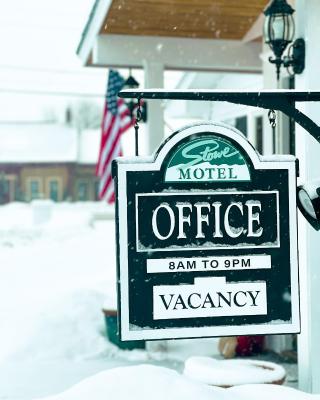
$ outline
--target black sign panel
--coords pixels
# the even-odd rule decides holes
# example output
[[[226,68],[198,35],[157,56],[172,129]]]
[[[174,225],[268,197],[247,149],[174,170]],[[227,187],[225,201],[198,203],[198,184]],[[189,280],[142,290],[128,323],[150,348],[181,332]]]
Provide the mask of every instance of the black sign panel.
[[[148,251],[152,250],[165,251],[170,247],[181,250],[208,249],[217,248],[240,247],[253,248],[257,246],[279,247],[279,215],[278,192],[234,192],[217,192],[211,193],[205,192],[176,194],[172,193],[156,194],[138,194],[136,202],[137,206],[136,225],[138,229],[137,236],[137,251]]]
[[[296,169],[294,156],[261,158],[243,136],[233,128],[214,124],[192,126],[172,135],[160,148],[155,158],[149,160],[137,158],[130,160],[117,159],[114,165],[117,200],[118,286],[121,340],[153,339],[298,332],[300,328],[299,309],[296,222]]]

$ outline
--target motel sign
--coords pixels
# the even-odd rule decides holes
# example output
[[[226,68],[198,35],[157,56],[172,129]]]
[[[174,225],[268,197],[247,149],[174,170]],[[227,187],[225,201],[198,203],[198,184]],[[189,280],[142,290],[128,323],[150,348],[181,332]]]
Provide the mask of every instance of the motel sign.
[[[198,124],[178,131],[163,143],[153,158],[134,157],[130,160],[118,158],[113,165],[117,202],[117,235],[118,291],[120,334],[122,340],[135,340],[284,333],[296,333],[300,331],[297,254],[296,187],[296,162],[293,156],[260,156],[242,134],[234,128],[219,124]]]

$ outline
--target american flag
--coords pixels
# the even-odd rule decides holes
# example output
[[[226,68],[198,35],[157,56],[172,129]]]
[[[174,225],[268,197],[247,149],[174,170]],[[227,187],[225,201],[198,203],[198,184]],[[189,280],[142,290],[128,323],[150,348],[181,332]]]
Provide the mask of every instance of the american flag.
[[[125,81],[117,71],[110,70],[108,80],[106,99],[101,128],[101,140],[98,163],[96,170],[96,175],[100,178],[99,191],[99,197],[101,200],[105,200],[109,203],[113,203],[115,198],[113,182],[111,174],[111,165],[114,158],[122,155],[120,141],[122,133],[126,131],[133,123],[130,114],[130,112],[123,99],[120,99],[116,96],[123,86]]]

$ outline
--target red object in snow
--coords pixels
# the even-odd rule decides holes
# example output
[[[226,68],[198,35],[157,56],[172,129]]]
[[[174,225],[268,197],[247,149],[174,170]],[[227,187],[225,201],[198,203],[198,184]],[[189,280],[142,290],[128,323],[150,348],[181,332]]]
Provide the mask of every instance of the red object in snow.
[[[248,356],[262,352],[264,344],[264,336],[239,336],[241,337],[237,337],[236,355],[240,356]]]

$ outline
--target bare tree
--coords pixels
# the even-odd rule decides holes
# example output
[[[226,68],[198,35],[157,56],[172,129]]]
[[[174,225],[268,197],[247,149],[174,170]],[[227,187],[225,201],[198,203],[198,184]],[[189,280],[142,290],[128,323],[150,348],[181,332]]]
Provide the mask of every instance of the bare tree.
[[[77,103],[76,103],[69,109],[71,113],[70,118],[71,122],[77,129],[77,130],[81,131],[85,129],[95,129],[100,127],[102,116],[102,106],[96,102],[82,101]]]

